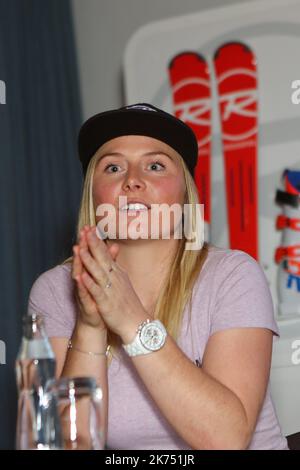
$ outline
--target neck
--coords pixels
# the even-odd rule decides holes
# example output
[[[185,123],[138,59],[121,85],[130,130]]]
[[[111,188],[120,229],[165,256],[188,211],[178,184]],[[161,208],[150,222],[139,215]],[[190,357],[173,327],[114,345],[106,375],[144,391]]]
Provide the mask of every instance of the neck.
[[[127,273],[134,288],[144,305],[151,304],[151,300],[156,301],[163,283],[168,273],[179,246],[180,240],[172,239],[148,240],[130,240],[107,240],[108,246],[117,242],[120,246],[116,261]]]

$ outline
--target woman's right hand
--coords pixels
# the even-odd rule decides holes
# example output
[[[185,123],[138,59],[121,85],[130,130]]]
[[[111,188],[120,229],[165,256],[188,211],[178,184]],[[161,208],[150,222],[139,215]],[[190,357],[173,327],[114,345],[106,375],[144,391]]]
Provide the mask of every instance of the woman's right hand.
[[[100,330],[106,330],[106,326],[103,320],[95,302],[90,295],[83,282],[81,276],[85,269],[83,266],[79,253],[80,248],[88,248],[86,237],[86,230],[84,227],[80,232],[80,236],[79,245],[73,245],[73,255],[72,277],[76,283],[76,296],[78,300],[79,308],[79,318],[76,320],[83,324]]]

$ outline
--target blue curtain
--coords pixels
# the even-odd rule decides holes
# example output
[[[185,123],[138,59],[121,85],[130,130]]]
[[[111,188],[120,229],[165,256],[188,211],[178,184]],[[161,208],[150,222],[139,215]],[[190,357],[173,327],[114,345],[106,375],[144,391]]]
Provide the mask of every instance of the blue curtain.
[[[81,170],[77,155],[76,138],[81,122],[81,113],[71,10],[69,0],[0,0],[0,78],[5,84],[5,105],[0,95],[0,193],[1,197],[0,214],[1,225],[0,264],[1,299],[0,316],[0,340],[6,344],[6,364],[0,365],[0,448],[14,448],[16,405],[17,401],[14,366],[21,335],[21,318],[25,314],[29,291],[34,281],[40,273],[52,267],[68,256],[75,237],[75,226],[82,184]]]

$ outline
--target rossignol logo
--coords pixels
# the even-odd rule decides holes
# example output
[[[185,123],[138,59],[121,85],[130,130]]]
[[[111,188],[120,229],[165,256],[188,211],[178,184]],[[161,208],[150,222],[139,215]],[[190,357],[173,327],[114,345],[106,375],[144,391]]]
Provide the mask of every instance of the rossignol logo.
[[[244,141],[257,134],[257,108],[252,106],[257,102],[257,88],[250,88],[248,89],[236,90],[232,92],[227,92],[222,94],[219,99],[222,111],[222,120],[224,123],[229,122],[233,115],[237,115],[241,119],[239,126],[232,127],[237,129],[236,133],[225,131],[223,133],[223,139],[234,144],[230,144],[226,143],[226,145],[240,146],[240,141]],[[245,75],[256,80],[256,73],[253,71],[246,68],[236,68],[221,74],[218,80],[218,85],[223,84],[228,79],[232,79],[233,76],[241,76]]]
[[[0,365],[5,365],[6,363],[6,346],[4,341],[0,340]]]
[[[4,81],[2,80],[0,80],[0,104],[6,104],[6,86]]]
[[[180,81],[173,87],[173,93],[175,94],[184,87],[194,86],[195,85],[207,89],[208,98],[201,98],[174,104],[174,110],[177,117],[184,122],[196,126],[202,126],[207,129],[207,131],[202,139],[198,139],[198,147],[201,148],[211,141],[210,131],[211,121],[209,112],[211,108],[211,98],[209,97],[210,89],[210,85],[209,81],[203,78],[195,77],[190,77]]]

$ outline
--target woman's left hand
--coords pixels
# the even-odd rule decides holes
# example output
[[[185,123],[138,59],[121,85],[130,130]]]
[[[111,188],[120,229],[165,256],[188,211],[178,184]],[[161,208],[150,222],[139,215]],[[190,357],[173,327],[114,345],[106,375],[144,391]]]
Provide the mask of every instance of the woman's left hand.
[[[103,319],[108,328],[115,333],[120,336],[124,344],[131,342],[135,336],[137,328],[141,322],[150,317],[142,304],[132,285],[127,272],[115,261],[119,248],[117,244],[113,245],[108,249],[104,241],[97,236],[96,231],[96,227],[85,227],[85,234],[88,248],[80,249],[79,254],[84,267],[81,277],[82,281],[97,305]]]

